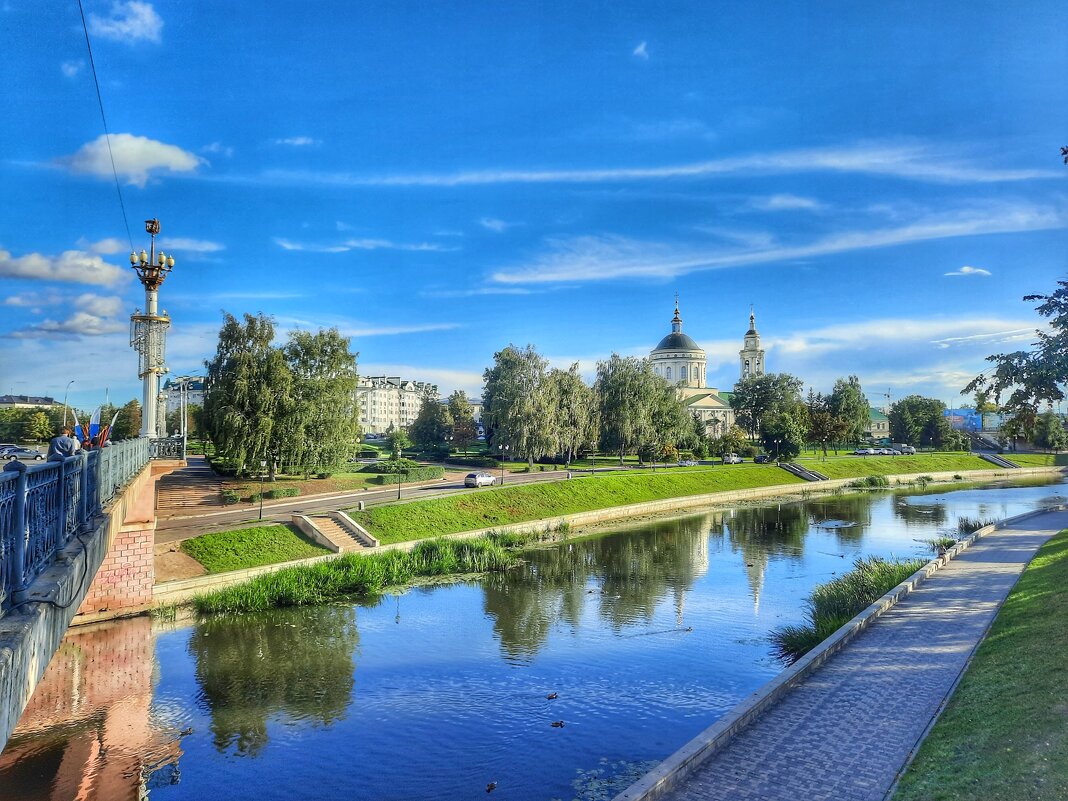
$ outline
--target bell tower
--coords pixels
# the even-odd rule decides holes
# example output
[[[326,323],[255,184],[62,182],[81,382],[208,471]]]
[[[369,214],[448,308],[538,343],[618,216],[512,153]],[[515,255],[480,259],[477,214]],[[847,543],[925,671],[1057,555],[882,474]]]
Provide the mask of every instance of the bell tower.
[[[755,315],[751,306],[749,321],[749,328],[744,337],[743,347],[740,353],[740,378],[744,379],[753,376],[763,375],[765,371],[765,352],[760,345],[760,337],[755,327]]]

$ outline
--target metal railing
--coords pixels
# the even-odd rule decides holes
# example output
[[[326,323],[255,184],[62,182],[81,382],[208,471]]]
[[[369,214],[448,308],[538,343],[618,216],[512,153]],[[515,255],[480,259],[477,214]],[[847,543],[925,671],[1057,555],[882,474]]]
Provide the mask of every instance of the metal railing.
[[[9,461],[0,475],[0,615],[19,602],[32,582],[53,562],[58,551],[66,546],[76,534],[90,530],[94,519],[118,493],[149,461],[150,448],[148,439],[139,438],[119,442],[99,450],[85,451],[63,460],[37,464]]]
[[[149,440],[150,446],[150,459],[173,459],[184,460],[186,456],[186,437],[169,437],[167,438],[152,438]]]

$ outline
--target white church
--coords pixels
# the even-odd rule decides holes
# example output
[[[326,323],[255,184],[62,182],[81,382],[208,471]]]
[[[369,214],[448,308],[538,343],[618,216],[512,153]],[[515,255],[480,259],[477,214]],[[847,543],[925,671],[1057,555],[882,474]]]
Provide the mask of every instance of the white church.
[[[690,336],[683,333],[677,298],[670,331],[650,353],[650,363],[655,373],[676,385],[683,403],[705,423],[711,434],[721,434],[734,424],[734,414],[729,405],[730,393],[707,385],[707,354]],[[751,310],[748,329],[745,334],[742,348],[739,353],[739,378],[765,374],[765,352],[761,347],[759,334],[755,326],[755,315]]]

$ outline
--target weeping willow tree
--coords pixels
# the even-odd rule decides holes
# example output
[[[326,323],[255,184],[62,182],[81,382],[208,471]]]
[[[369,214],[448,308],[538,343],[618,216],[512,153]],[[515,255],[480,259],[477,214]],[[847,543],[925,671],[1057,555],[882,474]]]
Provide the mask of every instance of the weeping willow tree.
[[[258,467],[260,461],[268,461],[273,475],[275,459],[292,440],[294,424],[293,374],[281,350],[271,346],[275,335],[274,322],[267,316],[245,314],[242,322],[229,313],[224,313],[224,322],[221,329],[215,357],[206,363],[208,375],[204,411],[204,422],[217,453],[233,461],[238,475],[248,475],[250,466]]]

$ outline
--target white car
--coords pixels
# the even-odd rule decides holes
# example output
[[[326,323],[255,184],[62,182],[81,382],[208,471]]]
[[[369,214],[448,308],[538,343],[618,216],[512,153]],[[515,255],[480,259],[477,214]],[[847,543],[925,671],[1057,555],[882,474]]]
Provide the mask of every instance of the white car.
[[[496,482],[496,477],[486,472],[469,473],[464,480],[464,486],[476,488],[486,486],[493,486]]]
[[[868,455],[875,455],[876,451],[871,448],[861,448],[854,451],[854,455],[859,455],[863,456]]]
[[[723,464],[738,464],[743,463],[744,459],[736,454],[732,453],[728,453],[723,456],[722,461]]]

